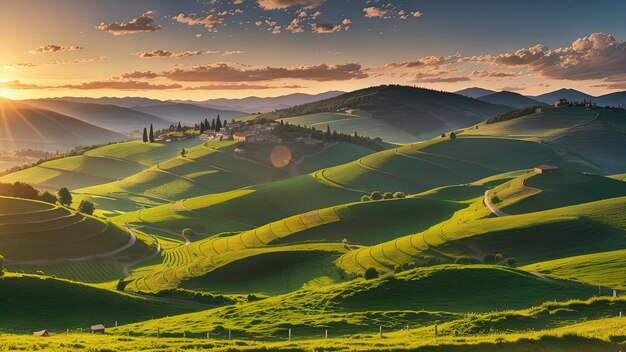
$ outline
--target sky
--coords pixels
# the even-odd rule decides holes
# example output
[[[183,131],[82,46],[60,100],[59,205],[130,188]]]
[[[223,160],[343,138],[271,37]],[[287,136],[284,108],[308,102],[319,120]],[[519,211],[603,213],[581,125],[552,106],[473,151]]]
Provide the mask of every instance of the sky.
[[[496,90],[508,90],[527,95],[536,95],[562,88],[574,88],[596,95],[626,90],[626,1],[531,0],[519,1],[497,0],[456,1],[448,0],[157,0],[19,0],[0,0],[0,96],[15,99],[66,96],[142,96],[161,99],[189,99],[196,100],[253,96],[275,96],[299,92],[318,93],[330,90],[352,90],[380,84],[405,84],[450,91],[476,86]]]

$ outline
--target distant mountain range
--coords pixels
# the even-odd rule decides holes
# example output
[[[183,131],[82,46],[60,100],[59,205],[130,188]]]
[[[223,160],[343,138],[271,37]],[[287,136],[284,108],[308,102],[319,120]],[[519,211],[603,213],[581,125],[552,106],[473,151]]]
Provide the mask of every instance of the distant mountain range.
[[[626,106],[626,91],[611,93],[599,96],[593,96],[577,90],[564,88],[536,96],[524,96],[517,93],[509,92],[505,95],[493,96],[494,93],[506,93],[504,92],[497,92],[490,90],[477,87],[472,87],[457,91],[454,93],[478,99],[496,101],[500,104],[516,107],[525,107],[522,105],[515,106],[510,104],[523,103],[523,100],[519,97],[525,97],[542,103],[551,105],[557,99],[563,98],[572,101],[578,101],[580,102],[584,100],[593,102],[600,106]],[[512,94],[518,95],[506,105],[505,96],[512,98]],[[532,101],[526,100],[528,105]]]
[[[374,119],[382,120],[393,127],[400,129],[413,135],[415,139],[432,137],[443,132],[465,127],[472,125],[485,119],[490,116],[510,110],[510,107],[470,98],[457,94],[407,86],[391,85],[384,85],[354,91],[330,98],[285,109],[261,115],[263,117],[277,119],[322,113],[334,113],[353,110],[359,111],[356,117],[367,115]],[[353,131],[359,132],[361,119],[356,118],[344,120],[344,125],[353,122],[354,127]]]
[[[186,100],[181,102],[223,110],[228,110],[243,111],[249,113],[268,112],[317,101],[334,97],[346,93],[341,91],[330,91],[318,94],[311,94],[297,93],[275,97],[249,97],[237,99],[212,99],[204,101],[192,101]]]
[[[494,104],[501,105],[509,106],[515,108],[522,108],[536,106],[545,105],[543,102],[530,98],[514,92],[506,91],[492,93],[479,97],[478,100],[489,102]]]
[[[124,140],[128,138],[123,135],[85,122],[75,118],[20,102],[0,98],[0,116],[3,116],[4,125],[0,130],[0,149],[31,148],[54,150],[65,150],[82,145],[91,145]]]
[[[219,115],[223,121],[225,119],[229,120],[246,115],[247,113],[239,111],[234,111],[210,108],[186,103],[180,103],[167,102],[157,105],[131,107],[132,109],[138,111],[162,118],[162,119],[174,122],[180,121],[184,124],[193,124],[198,123],[206,118],[210,120],[217,117]]]

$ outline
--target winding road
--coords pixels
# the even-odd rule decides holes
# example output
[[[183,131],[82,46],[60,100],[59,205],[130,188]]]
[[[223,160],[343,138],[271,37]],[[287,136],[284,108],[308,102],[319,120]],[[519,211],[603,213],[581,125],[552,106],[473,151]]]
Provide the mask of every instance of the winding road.
[[[490,212],[499,217],[510,215],[501,211],[497,208],[491,204],[491,203],[488,195],[489,191],[488,189],[484,194],[484,203],[486,207],[490,210]]]

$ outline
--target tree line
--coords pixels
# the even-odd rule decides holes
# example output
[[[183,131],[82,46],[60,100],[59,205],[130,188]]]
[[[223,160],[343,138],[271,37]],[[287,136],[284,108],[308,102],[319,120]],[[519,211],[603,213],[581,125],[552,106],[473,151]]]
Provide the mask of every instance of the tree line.
[[[296,137],[300,137],[307,134],[312,138],[326,142],[346,142],[360,145],[373,150],[384,150],[383,141],[380,137],[373,138],[360,135],[355,131],[353,135],[333,130],[332,133],[329,125],[326,126],[326,130],[319,130],[314,127],[310,127],[298,125],[293,125],[281,120],[279,125],[274,130],[274,132],[277,136],[293,140]],[[258,121],[263,121],[266,119],[262,119]]]
[[[0,183],[0,196],[4,196],[41,201],[52,204],[59,204],[66,207],[70,207],[74,201],[70,191],[65,187],[60,188],[55,194],[48,191],[41,192],[30,185],[19,181],[12,183]],[[81,200],[78,206],[77,210],[82,213],[92,215],[96,209],[95,204],[87,200]]]

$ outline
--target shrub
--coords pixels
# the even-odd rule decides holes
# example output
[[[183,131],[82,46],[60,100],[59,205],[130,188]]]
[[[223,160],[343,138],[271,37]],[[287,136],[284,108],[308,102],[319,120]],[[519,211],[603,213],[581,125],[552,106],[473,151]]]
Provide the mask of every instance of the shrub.
[[[64,187],[58,190],[57,194],[58,200],[60,204],[66,206],[70,206],[72,203],[72,196],[68,189]]]
[[[366,269],[364,273],[364,277],[367,281],[368,280],[374,279],[379,277],[379,275],[376,269],[372,267],[370,267]]]
[[[187,238],[191,238],[189,237],[193,236],[193,230],[190,228],[184,228],[181,233],[183,237]]]
[[[496,262],[495,255],[493,254],[486,254],[483,259],[484,262],[490,264],[492,264]]]
[[[371,200],[381,200],[383,197],[383,195],[378,191],[373,191],[370,196]]]
[[[41,196],[41,200],[48,203],[55,204],[58,200],[57,196],[47,191],[44,191]]]
[[[406,194],[403,192],[398,191],[400,192],[396,192],[393,194],[393,198],[401,199],[406,197]]]
[[[363,202],[370,201],[373,199],[369,198],[371,197],[367,195],[363,195],[361,198],[362,203]]]
[[[78,211],[85,214],[92,215],[93,215],[94,211],[95,211],[95,207],[94,203],[91,202],[86,200],[81,200],[78,207]]]
[[[508,257],[510,258],[506,258],[502,263],[505,265],[513,267],[516,265],[516,259],[512,257]]]
[[[504,259],[504,258],[503,254],[497,253],[494,257],[494,261],[498,263],[502,262]]]
[[[446,137],[446,133],[442,133],[441,138],[445,138]]]
[[[460,256],[455,259],[455,264],[475,264],[479,262],[477,259],[467,256]]]
[[[450,137],[448,138],[453,139],[457,138],[456,137],[456,133],[454,132],[450,132]]]

